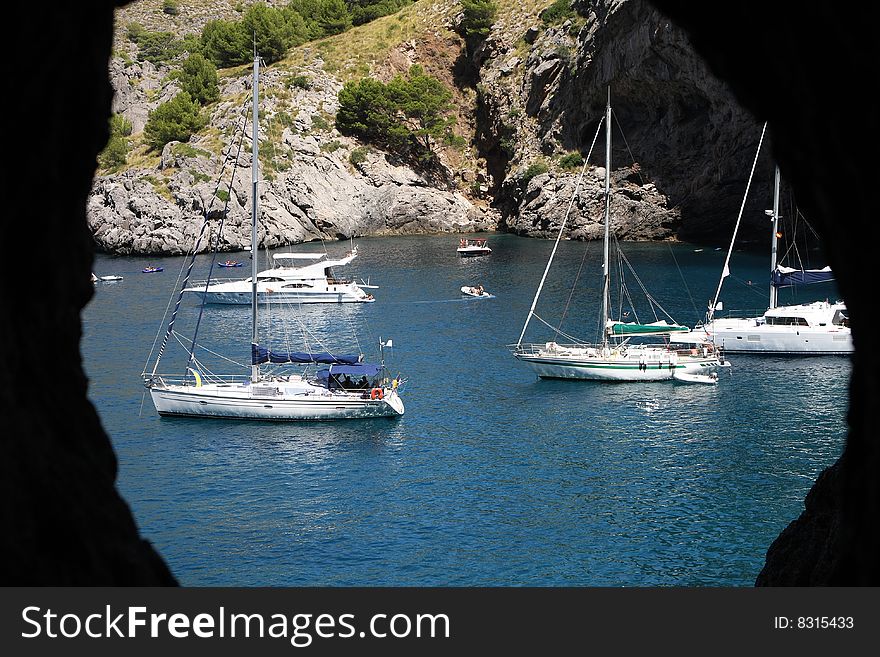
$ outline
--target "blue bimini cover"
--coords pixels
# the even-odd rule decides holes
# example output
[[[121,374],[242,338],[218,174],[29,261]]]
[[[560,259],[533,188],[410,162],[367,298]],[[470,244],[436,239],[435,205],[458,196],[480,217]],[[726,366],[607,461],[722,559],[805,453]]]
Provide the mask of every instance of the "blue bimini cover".
[[[300,352],[273,352],[256,344],[252,344],[252,364],[256,365],[268,362],[275,363],[292,363],[305,364],[310,363],[354,365],[360,361],[360,355],[336,355],[325,352],[314,353]]]
[[[771,274],[771,282],[776,287],[787,287],[796,285],[820,283],[834,281],[834,275],[830,268],[802,270],[779,266]]]

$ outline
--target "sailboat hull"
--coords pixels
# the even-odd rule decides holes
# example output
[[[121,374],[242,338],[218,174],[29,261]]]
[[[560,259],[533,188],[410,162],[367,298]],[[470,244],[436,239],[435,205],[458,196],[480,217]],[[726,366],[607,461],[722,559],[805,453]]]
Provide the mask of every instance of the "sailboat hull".
[[[555,346],[548,349],[525,345],[514,353],[515,357],[527,364],[541,378],[606,381],[611,382],[650,382],[676,379],[676,373],[703,374],[707,375],[724,366],[715,355],[702,356],[681,350],[677,352],[663,349],[634,350],[605,354],[593,348]]]
[[[203,417],[222,419],[247,419],[269,421],[293,421],[355,419],[402,416],[404,412],[403,403],[396,391],[383,389],[381,397],[371,398],[370,390],[363,393],[335,393],[325,389],[321,393],[287,394],[268,396],[255,396],[248,385],[219,385],[205,386],[172,385],[150,388],[151,398],[160,416]]]

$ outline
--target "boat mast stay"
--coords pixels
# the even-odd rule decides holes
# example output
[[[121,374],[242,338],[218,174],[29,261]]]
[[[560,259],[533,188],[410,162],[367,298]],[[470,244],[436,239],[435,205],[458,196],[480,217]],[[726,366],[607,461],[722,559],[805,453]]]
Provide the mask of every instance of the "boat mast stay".
[[[589,164],[589,160],[605,119],[604,118],[599,121],[597,129],[577,180],[574,191],[570,200],[555,242],[538,287],[522,330],[516,345],[517,349],[521,346],[525,334],[531,319],[535,314],[536,307],[563,234],[574,203],[577,197],[584,176]]]
[[[761,135],[748,180],[745,192],[735,226],[718,285],[714,298],[708,308],[706,322],[707,324],[713,320],[716,307],[724,280],[730,274],[729,269],[729,264],[738,231],[751,184],[763,141],[766,132],[767,122],[765,122],[763,126]]]
[[[773,309],[777,307],[777,296],[778,290],[772,279],[772,275],[777,266],[778,233],[779,213],[780,172],[777,164],[775,168],[774,193],[774,203],[772,213],[772,218],[771,259],[770,269],[771,275],[771,279],[769,301],[769,308]]]

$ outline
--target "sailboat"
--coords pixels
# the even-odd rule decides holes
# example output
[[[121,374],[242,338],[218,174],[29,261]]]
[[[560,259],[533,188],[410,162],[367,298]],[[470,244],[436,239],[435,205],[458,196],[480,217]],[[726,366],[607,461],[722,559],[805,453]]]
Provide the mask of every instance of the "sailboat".
[[[687,335],[673,336],[672,340],[708,339],[728,353],[815,355],[849,354],[853,349],[847,309],[843,302],[818,301],[810,303],[778,306],[778,288],[826,282],[835,280],[830,267],[818,269],[798,269],[781,266],[777,261],[779,220],[780,174],[778,165],[775,170],[773,209],[765,212],[772,219],[769,300],[768,308],[761,316],[745,317],[717,317],[716,313],[723,310],[723,303],[719,299],[724,280],[730,274],[729,263],[755,167],[754,163],[715,296],[709,305],[705,322],[695,327],[692,333],[696,338]],[[756,163],[764,136],[763,131],[755,158]]]
[[[554,341],[526,344],[523,340],[530,321],[535,316],[535,310],[589,160],[588,154],[574,193],[518,341],[513,347],[513,356],[528,365],[542,378],[578,379],[611,382],[677,380],[688,383],[716,383],[718,370],[729,365],[718,353],[711,342],[704,341],[678,349],[666,341],[656,344],[638,342],[641,338],[663,336],[667,341],[670,334],[689,331],[687,327],[661,319],[651,323],[627,322],[611,318],[610,208],[611,204],[611,109],[610,89],[604,118],[606,142],[604,213],[603,283],[601,320],[602,336],[598,343],[576,342],[569,344],[559,344]]]
[[[213,375],[196,359],[194,336],[184,376],[173,377],[157,374],[159,363],[173,330],[176,313],[187,284],[188,272],[180,289],[177,302],[152,370],[143,372],[144,383],[159,414],[165,416],[269,420],[274,421],[303,420],[328,420],[402,416],[404,405],[398,390],[400,377],[391,378],[384,366],[384,347],[392,347],[392,340],[380,341],[381,363],[365,363],[361,354],[339,354],[327,352],[278,352],[262,346],[258,332],[257,257],[252,259],[250,377]],[[252,205],[252,245],[256,246],[259,214],[258,120],[259,58],[255,53],[253,68]],[[278,365],[299,364],[324,367],[311,375],[262,371],[261,366],[267,363]]]

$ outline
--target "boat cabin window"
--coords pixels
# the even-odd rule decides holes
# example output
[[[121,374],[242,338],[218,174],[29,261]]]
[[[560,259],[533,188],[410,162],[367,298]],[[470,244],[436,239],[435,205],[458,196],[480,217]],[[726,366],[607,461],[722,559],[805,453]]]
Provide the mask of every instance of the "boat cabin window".
[[[313,286],[303,283],[290,283],[292,284],[286,284],[281,287],[285,289],[290,288],[310,288]]]
[[[792,325],[805,326],[809,325],[806,319],[802,317],[766,317],[766,325],[783,325],[788,326]]]
[[[832,320],[832,324],[840,326],[848,327],[850,325],[848,316],[841,310],[837,310]]]
[[[264,282],[281,282],[285,280],[285,279],[277,277],[271,276],[259,276],[257,281]]]

